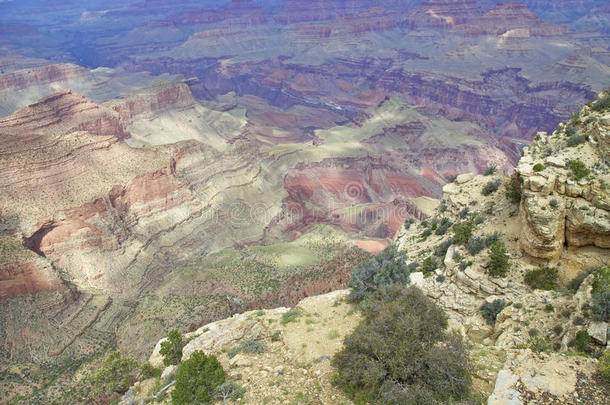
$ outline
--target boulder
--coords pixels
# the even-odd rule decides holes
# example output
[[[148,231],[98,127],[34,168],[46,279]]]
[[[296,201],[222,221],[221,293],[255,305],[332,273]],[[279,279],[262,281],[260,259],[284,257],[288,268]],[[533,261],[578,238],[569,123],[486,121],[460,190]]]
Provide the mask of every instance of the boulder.
[[[608,331],[608,323],[604,322],[593,322],[588,326],[587,332],[595,341],[601,345],[606,345],[607,341]]]

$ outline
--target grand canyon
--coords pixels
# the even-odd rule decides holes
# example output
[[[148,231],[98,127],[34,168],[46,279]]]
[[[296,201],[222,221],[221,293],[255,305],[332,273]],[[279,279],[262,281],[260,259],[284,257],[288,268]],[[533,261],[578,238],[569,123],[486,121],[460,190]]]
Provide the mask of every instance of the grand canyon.
[[[610,6],[606,0],[527,0],[510,2],[489,0],[312,0],[184,0],[0,1],[0,359],[0,403],[82,403],[76,377],[114,348],[143,362],[170,329],[191,333],[208,323],[250,310],[295,305],[304,298],[346,288],[354,265],[383,250],[409,222],[427,220],[439,206],[445,185],[461,173],[481,174],[490,166],[509,176],[538,132],[550,133],[610,85]],[[605,224],[600,235],[581,245],[608,249]]]

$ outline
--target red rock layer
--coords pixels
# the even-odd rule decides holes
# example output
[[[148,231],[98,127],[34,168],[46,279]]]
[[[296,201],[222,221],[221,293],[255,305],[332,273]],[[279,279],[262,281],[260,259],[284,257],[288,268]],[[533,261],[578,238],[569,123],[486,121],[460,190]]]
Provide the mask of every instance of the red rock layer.
[[[156,113],[170,109],[179,110],[185,109],[193,106],[194,100],[188,86],[182,83],[175,83],[144,90],[118,101],[113,101],[105,105],[118,113],[121,120],[128,121],[140,114]]]
[[[11,141],[8,137],[13,137],[12,141],[22,145],[24,140],[18,137],[25,134],[40,136],[60,135],[78,131],[85,131],[93,135],[102,136],[112,136],[118,139],[123,139],[129,136],[116,113],[92,102],[83,96],[73,94],[69,91],[61,91],[50,95],[8,117],[0,119],[1,139],[2,143]]]
[[[290,170],[284,179],[284,186],[289,195],[284,204],[284,216],[281,220],[286,231],[298,229],[305,225],[316,222],[334,223],[348,231],[364,231],[368,236],[391,237],[403,223],[405,219],[410,217],[421,218],[426,217],[416,206],[409,202],[407,198],[425,195],[432,196],[437,190],[424,187],[418,176],[403,170],[393,168],[379,159],[367,158],[363,159],[348,158],[344,159],[328,159],[319,164],[302,165]]]
[[[63,64],[56,64],[19,70],[14,72],[4,74],[0,74],[0,90],[13,89],[17,90],[25,88],[33,84],[38,85],[77,79],[88,74],[88,71],[80,66],[65,63]]]
[[[0,264],[0,303],[4,300],[20,296],[33,294],[46,291],[54,291],[66,288],[62,281],[58,278],[49,265],[42,260],[32,259],[10,261]]]

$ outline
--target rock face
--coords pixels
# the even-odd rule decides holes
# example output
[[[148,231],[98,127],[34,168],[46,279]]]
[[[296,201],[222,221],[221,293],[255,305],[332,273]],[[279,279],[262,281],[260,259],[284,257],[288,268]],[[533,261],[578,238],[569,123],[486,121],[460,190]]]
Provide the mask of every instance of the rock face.
[[[540,133],[532,144],[524,149],[524,154],[516,170],[522,183],[522,198],[520,214],[522,220],[521,247],[532,256],[542,258],[559,258],[565,245],[569,247],[579,247],[592,245],[603,248],[610,248],[610,194],[607,187],[610,177],[602,159],[607,153],[608,123],[607,113],[597,113],[586,106],[580,113],[578,120],[583,119],[585,123],[579,124],[568,123],[570,127],[575,126],[578,134],[591,134],[589,140],[578,146],[568,146],[569,140],[565,134],[568,127],[564,124],[550,136]],[[583,161],[587,175],[577,179],[569,162],[577,160]]]
[[[111,101],[106,105],[118,113],[120,118],[124,122],[129,122],[139,115],[146,114],[157,114],[170,109],[178,111],[193,107],[194,102],[191,92],[186,84],[177,84],[161,85],[146,89],[131,95],[126,99]]]
[[[410,26],[416,28],[433,28],[448,29],[464,23],[469,19],[483,13],[476,1],[472,0],[425,0],[418,6],[411,11],[407,21]]]
[[[512,31],[516,32],[520,30],[526,35],[537,36],[543,36],[562,35],[568,31],[568,26],[556,26],[547,24],[534,13],[527,9],[526,5],[516,2],[500,2],[484,15],[476,17],[470,19],[462,25],[456,27],[456,31],[468,35],[501,35]]]
[[[36,231],[32,228],[37,218],[48,216],[53,212],[87,201],[117,183],[124,182],[138,172],[160,167],[164,154],[152,151],[132,151],[119,141],[129,136],[116,112],[95,104],[83,97],[64,91],[50,96],[8,117],[0,119],[0,142],[2,146],[0,161],[4,169],[0,178],[1,197],[0,201],[6,216],[20,216],[24,233],[29,236]],[[22,203],[23,195],[29,195],[28,202]],[[116,162],[111,167],[104,164],[109,161]]]

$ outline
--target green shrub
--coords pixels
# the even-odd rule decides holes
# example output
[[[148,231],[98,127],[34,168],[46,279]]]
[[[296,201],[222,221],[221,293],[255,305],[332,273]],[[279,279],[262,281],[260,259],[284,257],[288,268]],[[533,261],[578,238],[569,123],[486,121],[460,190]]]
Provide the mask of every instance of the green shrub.
[[[504,243],[500,239],[499,241],[494,242],[489,249],[489,260],[487,264],[487,270],[489,274],[495,277],[504,276],[508,270],[509,266],[509,257],[508,252]]]
[[[569,347],[573,348],[576,351],[582,353],[587,353],[587,354],[591,353],[590,341],[591,339],[589,335],[586,331],[580,331],[577,332],[574,339],[569,343]]]
[[[350,282],[351,291],[350,300],[355,301],[359,301],[367,297],[366,296],[380,287],[387,287],[394,283],[399,283],[408,284],[410,272],[406,264],[406,255],[398,250],[394,245],[390,245],[385,249],[374,257],[355,266],[352,275]]]
[[[534,270],[529,271],[525,276],[525,283],[533,289],[550,290],[556,290],[559,288],[558,279],[558,269],[553,267],[541,267]]]
[[[437,269],[439,264],[438,260],[433,256],[429,256],[422,262],[421,271],[425,274],[429,273]]]
[[[447,231],[453,224],[447,217],[443,217],[438,225],[436,230],[435,233],[437,235],[445,235]]]
[[[471,255],[476,255],[482,251],[486,246],[485,239],[482,237],[474,237],[470,238],[466,246],[468,250]]]
[[[90,393],[91,397],[99,400],[103,398],[110,398],[112,395],[125,393],[135,381],[137,372],[137,365],[136,361],[129,357],[123,357],[119,351],[113,351],[105,358],[102,364],[99,368],[91,377],[92,388]]]
[[[173,365],[177,364],[181,361],[183,348],[185,345],[181,334],[176,330],[172,330],[168,335],[167,340],[163,341],[161,344],[159,353],[163,356],[163,362],[165,366]]]
[[[506,197],[514,203],[520,202],[521,198],[521,194],[519,181],[516,173],[510,177],[509,181],[505,184],[506,192]]]
[[[447,318],[443,311],[417,288],[395,285],[388,290],[383,289],[370,297],[370,304],[364,312],[364,318],[351,335],[345,339],[343,349],[334,356],[332,362],[338,371],[333,380],[355,402],[361,404],[371,402],[393,404],[429,404],[451,400],[459,400],[467,394],[470,384],[468,360],[466,347],[459,336],[446,334]]]
[[[444,258],[449,248],[453,243],[453,241],[450,237],[436,247],[434,251],[434,255],[441,258]]]
[[[557,208],[559,204],[558,200],[556,199],[552,199],[549,204],[552,208]]]
[[[498,179],[497,181],[489,181],[483,188],[481,192],[483,196],[488,196],[493,193],[497,191],[501,183]]]
[[[570,163],[570,169],[574,178],[577,180],[579,180],[583,178],[588,175],[590,171],[582,161],[577,159],[571,162]]]
[[[461,245],[465,245],[471,237],[475,225],[473,220],[469,219],[453,226],[454,234],[453,239],[455,244]]]
[[[595,111],[601,112],[608,111],[610,110],[610,93],[606,92],[606,93],[601,96],[601,97],[594,101],[591,108]]]
[[[157,378],[161,376],[162,373],[160,369],[153,366],[152,366],[150,362],[146,362],[141,365],[140,370],[140,377],[143,379],[153,378]]]
[[[480,310],[481,314],[488,324],[492,325],[494,324],[498,314],[504,309],[506,305],[505,301],[500,299],[496,299],[496,300],[490,303],[486,303],[481,306]]]
[[[458,215],[459,215],[460,219],[466,219],[470,211],[468,207],[465,207],[460,211]]]
[[[457,175],[449,175],[445,177],[447,178],[446,179],[447,183],[452,183],[457,179]]]
[[[610,383],[610,350],[606,350],[599,359],[600,374],[606,379],[606,381]]]
[[[606,291],[601,293],[593,294],[593,299],[592,310],[593,318],[598,321],[606,322],[610,322],[610,291]]]
[[[592,274],[594,274],[594,279],[592,285],[592,294],[598,294],[606,291],[610,291],[610,266],[606,265],[607,266],[602,266],[591,269]]]
[[[566,285],[567,289],[571,291],[572,293],[576,293],[577,291],[580,287],[582,283],[589,274],[590,273],[585,271],[580,273]]]
[[[563,327],[560,325],[556,325],[555,327],[554,325],[553,332],[558,336],[560,336],[561,335],[563,331]]]
[[[225,382],[226,374],[217,358],[213,355],[207,356],[201,351],[195,351],[189,359],[181,363],[176,374],[176,380],[174,388],[172,392],[172,404],[179,405],[210,403],[216,395],[216,389]]]
[[[538,163],[533,166],[533,171],[535,172],[539,172],[544,170],[545,168],[544,164],[540,163]]]
[[[545,338],[538,336],[533,336],[529,339],[528,346],[533,352],[537,353],[546,352],[551,350],[551,346],[549,342]]]
[[[587,141],[587,137],[582,135],[578,135],[574,134],[574,135],[569,136],[566,142],[568,147],[572,147],[577,146],[583,144]]]
[[[484,176],[489,176],[495,174],[497,171],[497,165],[493,164],[492,164],[488,166],[484,172]]]
[[[281,337],[282,330],[275,330],[271,338],[272,341],[275,342],[280,341]]]
[[[237,345],[228,350],[227,354],[231,358],[239,353],[256,354],[260,354],[266,352],[267,348],[265,344],[255,339],[249,339],[243,340]]]
[[[288,311],[283,314],[280,323],[283,325],[285,325],[292,322],[296,322],[299,319],[303,312],[302,308],[298,307],[294,307]]]
[[[229,380],[216,387],[215,394],[215,398],[223,401],[223,403],[227,403],[228,400],[236,401],[243,397],[246,391],[243,387],[233,380]]]

